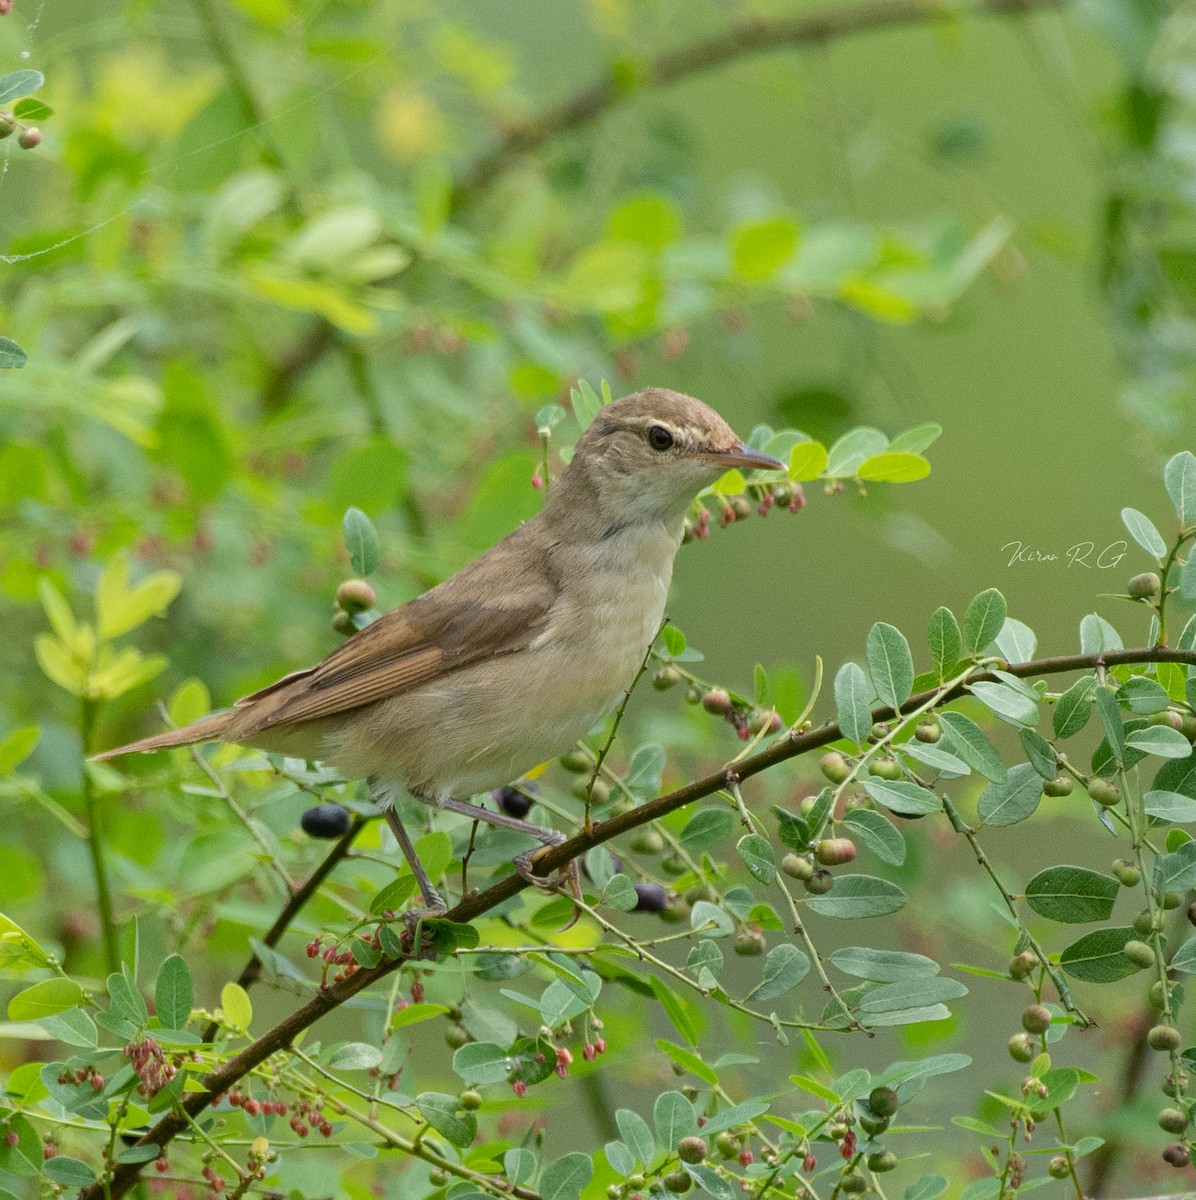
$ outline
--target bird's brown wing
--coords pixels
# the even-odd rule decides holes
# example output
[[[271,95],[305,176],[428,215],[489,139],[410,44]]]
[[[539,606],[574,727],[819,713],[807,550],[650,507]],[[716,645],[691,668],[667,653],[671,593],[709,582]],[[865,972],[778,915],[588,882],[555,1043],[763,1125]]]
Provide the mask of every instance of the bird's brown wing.
[[[413,690],[466,665],[522,649],[544,631],[559,590],[547,576],[537,571],[519,571],[521,554],[492,565],[489,553],[434,590],[388,613],[354,636],[314,667],[291,675],[237,702],[232,722],[236,738],[244,738],[272,727],[326,717]]]

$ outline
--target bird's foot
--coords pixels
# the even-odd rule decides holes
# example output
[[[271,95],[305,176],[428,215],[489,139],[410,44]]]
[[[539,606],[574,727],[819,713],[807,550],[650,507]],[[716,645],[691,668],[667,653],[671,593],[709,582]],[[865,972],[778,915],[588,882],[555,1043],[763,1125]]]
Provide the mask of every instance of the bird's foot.
[[[551,830],[545,830],[542,836],[543,845],[532,850],[526,851],[516,856],[513,861],[518,874],[531,885],[547,890],[555,890],[566,870],[576,874],[576,863],[571,861],[564,871],[558,873],[556,877],[540,875],[534,869],[534,861],[545,849],[564,843],[567,839],[565,834]]]
[[[401,914],[405,930],[400,936],[400,943],[405,951],[412,952],[418,947],[420,939],[420,924],[426,919],[434,919],[444,916],[448,909],[446,902],[434,888],[424,895],[425,907],[409,909]]]

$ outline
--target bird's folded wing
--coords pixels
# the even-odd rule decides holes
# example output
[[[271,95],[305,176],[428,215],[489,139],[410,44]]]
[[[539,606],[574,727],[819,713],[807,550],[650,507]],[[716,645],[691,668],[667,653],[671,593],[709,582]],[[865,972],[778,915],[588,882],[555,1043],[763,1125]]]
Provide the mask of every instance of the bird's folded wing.
[[[513,594],[464,585],[467,581],[459,576],[448,582],[458,587],[437,589],[383,616],[344,643],[317,666],[292,674],[236,703],[236,736],[243,737],[280,725],[322,718],[414,690],[462,667],[527,647],[546,627],[558,591],[545,577],[526,582]]]

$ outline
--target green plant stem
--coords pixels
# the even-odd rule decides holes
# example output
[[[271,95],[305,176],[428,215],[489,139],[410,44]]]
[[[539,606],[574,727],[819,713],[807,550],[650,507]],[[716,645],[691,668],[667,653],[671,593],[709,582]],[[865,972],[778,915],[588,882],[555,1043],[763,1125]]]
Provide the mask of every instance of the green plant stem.
[[[100,807],[88,767],[85,761],[82,766],[82,796],[87,822],[86,840],[91,858],[96,889],[97,912],[100,920],[106,967],[109,974],[120,971],[120,958],[115,917],[106,861]],[[84,760],[91,752],[96,714],[96,701],[84,696],[81,707],[81,736]]]

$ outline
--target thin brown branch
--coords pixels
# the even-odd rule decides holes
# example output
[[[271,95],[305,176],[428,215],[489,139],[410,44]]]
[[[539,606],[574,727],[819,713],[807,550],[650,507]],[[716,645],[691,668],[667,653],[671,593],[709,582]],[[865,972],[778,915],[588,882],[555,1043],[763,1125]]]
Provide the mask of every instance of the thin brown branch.
[[[272,948],[279,942],[291,923],[333,870],[347,855],[355,839],[366,821],[358,816],[316,868],[291,894],[272,926],[261,939],[263,944]],[[255,952],[249,959],[236,980],[241,987],[248,988],[260,977],[263,963]],[[216,1022],[210,1022],[202,1034],[203,1041],[208,1042],[214,1038],[218,1030]]]
[[[458,186],[458,201],[490,185],[515,159],[538,150],[554,138],[589,125],[620,104],[648,88],[666,86],[750,55],[777,49],[819,46],[842,38],[879,30],[969,16],[1020,16],[1063,7],[1067,0],[986,0],[965,8],[935,0],[869,0],[869,2],[819,13],[742,24],[709,39],[665,53],[653,60],[635,64],[633,83],[614,72],[529,122],[509,128],[496,145],[476,160]]]
[[[136,1144],[163,1147],[189,1127],[188,1123],[253,1069],[290,1045],[294,1038],[352,997],[412,961],[409,954],[363,969],[318,993],[222,1066],[202,1078],[208,1090],[188,1095],[181,1106],[187,1112],[169,1111]],[[726,769],[722,769],[579,833],[559,845],[546,848],[535,860],[536,871],[548,875],[600,845],[727,787]],[[1094,653],[1050,657],[1019,664],[1005,664],[1009,673],[1022,677],[1059,674],[1105,666],[1168,662],[1196,667],[1196,651],[1155,646]],[[842,738],[838,723],[828,722],[815,729],[789,735],[767,749],[736,764],[736,775],[743,780]],[[530,885],[514,872],[482,891],[467,894],[446,915],[447,920],[467,924],[518,894]],[[110,1181],[101,1180],[79,1191],[79,1200],[118,1200],[136,1184],[144,1164],[117,1164]],[[931,689],[908,698],[909,711],[937,696],[940,705],[967,693],[963,685],[947,692]],[[873,709],[873,721],[888,721],[899,715],[889,706]],[[992,677],[983,672],[969,682]]]

